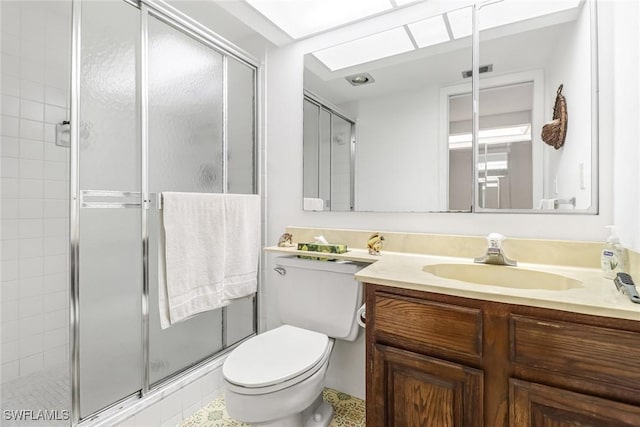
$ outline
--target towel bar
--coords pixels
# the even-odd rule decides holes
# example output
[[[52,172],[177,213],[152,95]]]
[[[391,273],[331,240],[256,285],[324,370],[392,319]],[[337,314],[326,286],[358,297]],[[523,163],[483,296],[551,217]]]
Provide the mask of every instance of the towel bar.
[[[140,208],[146,201],[145,208],[148,209],[154,207],[159,210],[163,210],[163,200],[162,193],[148,193],[148,200],[141,200],[142,196],[140,192],[101,190],[80,190],[80,208]],[[204,194],[212,194],[210,193],[201,193]]]
[[[558,209],[560,205],[565,204],[569,204],[573,206],[575,209],[576,203],[576,198],[574,197],[572,197],[568,199],[555,199],[554,202],[554,209]]]
[[[82,190],[80,193],[80,206],[83,208],[140,208],[143,204],[141,192],[101,190]],[[149,193],[148,208],[152,203],[160,211],[163,205],[161,194],[153,193]]]

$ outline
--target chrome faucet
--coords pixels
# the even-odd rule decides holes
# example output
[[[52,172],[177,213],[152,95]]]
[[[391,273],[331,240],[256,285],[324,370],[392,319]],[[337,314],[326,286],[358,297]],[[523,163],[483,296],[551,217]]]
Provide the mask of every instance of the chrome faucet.
[[[474,258],[474,263],[480,263],[511,266],[516,266],[517,262],[508,258],[501,249],[501,244],[505,237],[503,235],[496,233],[492,233],[487,236],[488,246],[487,250],[484,256]]]

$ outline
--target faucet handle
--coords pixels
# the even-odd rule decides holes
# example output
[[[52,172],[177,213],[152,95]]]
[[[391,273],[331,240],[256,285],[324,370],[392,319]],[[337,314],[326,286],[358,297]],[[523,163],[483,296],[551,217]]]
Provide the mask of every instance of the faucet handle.
[[[502,242],[505,238],[506,237],[498,233],[492,233],[487,236],[488,247],[491,249],[501,249],[501,246]]]
[[[502,242],[505,238],[504,236],[498,233],[492,233],[487,236],[488,247],[484,256],[480,257],[474,258],[474,262],[479,263],[502,265],[512,266],[516,266],[517,262],[506,257],[502,250],[501,246]]]

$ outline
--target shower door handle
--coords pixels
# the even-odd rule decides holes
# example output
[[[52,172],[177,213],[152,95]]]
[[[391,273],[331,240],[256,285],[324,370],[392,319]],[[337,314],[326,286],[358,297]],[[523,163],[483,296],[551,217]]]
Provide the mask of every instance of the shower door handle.
[[[141,193],[133,191],[92,190],[80,190],[80,208],[138,208],[142,206],[141,201]]]

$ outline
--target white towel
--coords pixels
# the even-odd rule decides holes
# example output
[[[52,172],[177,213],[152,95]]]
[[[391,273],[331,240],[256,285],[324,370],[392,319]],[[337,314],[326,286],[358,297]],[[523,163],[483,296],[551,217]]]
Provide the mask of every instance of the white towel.
[[[159,255],[159,297],[161,324],[163,329],[174,323],[199,313],[226,305],[223,294],[223,289],[225,254],[224,194],[196,193],[180,193],[166,192],[162,194],[163,204],[161,219],[161,237]]]
[[[324,200],[320,198],[303,198],[303,209],[306,211],[323,211],[324,207]]]
[[[574,203],[572,203],[572,199],[562,199],[553,198],[549,199],[541,199],[539,206],[539,209],[548,210],[552,210],[556,209],[560,210],[565,209],[575,209]]]
[[[205,193],[168,193],[162,193],[163,207],[161,212],[158,267],[159,295],[159,306],[161,326],[164,330],[172,324],[202,312],[219,308],[228,305],[231,299],[240,298],[256,292],[260,244],[260,199],[258,195],[215,194]]]
[[[555,209],[555,203],[556,199],[554,198],[543,198],[542,200],[541,198],[538,209],[548,210],[552,210]]]
[[[260,248],[260,199],[258,195],[225,194],[225,260],[224,264],[223,297],[227,303],[232,299],[244,297],[257,291],[257,278]]]

